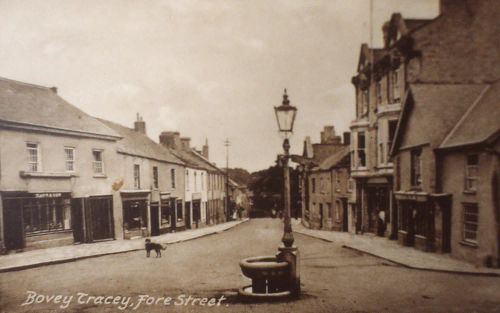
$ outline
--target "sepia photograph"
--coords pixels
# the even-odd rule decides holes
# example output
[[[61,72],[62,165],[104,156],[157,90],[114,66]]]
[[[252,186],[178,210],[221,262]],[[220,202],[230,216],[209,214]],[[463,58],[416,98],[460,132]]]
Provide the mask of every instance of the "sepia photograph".
[[[153,313],[157,312],[208,313],[500,313],[500,0],[0,0],[0,313]]]

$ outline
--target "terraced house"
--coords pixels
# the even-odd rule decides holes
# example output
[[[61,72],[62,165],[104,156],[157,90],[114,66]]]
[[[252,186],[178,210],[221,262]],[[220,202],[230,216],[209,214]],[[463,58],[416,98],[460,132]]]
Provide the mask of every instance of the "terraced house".
[[[120,214],[115,215],[115,223],[122,226],[124,239],[159,235],[168,232],[180,230],[185,228],[184,198],[184,181],[183,176],[185,169],[185,164],[167,149],[150,139],[146,133],[146,123],[138,114],[133,129],[105,120],[99,120],[104,124],[119,134],[122,138],[118,141],[116,150],[117,156],[116,160],[118,172],[116,180],[120,184],[114,188],[119,192],[120,197],[116,203]]]
[[[121,237],[121,226],[114,222],[114,218],[121,215],[114,200],[116,193],[112,187],[118,173],[116,149],[121,136],[103,123],[78,109],[57,95],[57,88],[51,88],[0,78],[0,229],[0,245],[7,250],[31,249],[83,242],[90,242]]]

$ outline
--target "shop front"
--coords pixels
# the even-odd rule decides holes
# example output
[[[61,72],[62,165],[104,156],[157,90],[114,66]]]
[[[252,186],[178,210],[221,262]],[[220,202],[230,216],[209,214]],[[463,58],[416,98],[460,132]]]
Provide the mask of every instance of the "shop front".
[[[176,211],[176,198],[171,196],[170,193],[160,193],[160,220],[159,233],[162,234],[175,231],[177,227]]]
[[[5,245],[7,250],[28,249],[26,250],[71,244],[74,242],[73,227],[74,211],[71,206],[71,194],[68,192],[46,192],[38,193],[16,192],[2,192],[2,202],[4,222]]]
[[[419,192],[396,192],[396,198],[398,202],[398,242],[403,245],[408,246],[413,246],[419,250],[428,251],[435,251],[435,232],[434,221],[435,217],[433,204],[430,199],[427,193]]]
[[[150,195],[150,191],[135,191],[131,192],[121,192],[123,212],[123,219],[124,239],[133,239],[143,237],[148,237],[150,224],[149,226],[148,212],[150,208],[150,203],[149,199]]]

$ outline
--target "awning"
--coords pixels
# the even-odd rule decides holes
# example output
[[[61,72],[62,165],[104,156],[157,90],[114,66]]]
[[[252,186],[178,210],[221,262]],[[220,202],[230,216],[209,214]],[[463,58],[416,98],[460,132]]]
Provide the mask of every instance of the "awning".
[[[429,198],[429,194],[425,192],[411,191],[396,191],[395,193],[394,191],[395,198],[398,200],[406,201],[427,202]]]

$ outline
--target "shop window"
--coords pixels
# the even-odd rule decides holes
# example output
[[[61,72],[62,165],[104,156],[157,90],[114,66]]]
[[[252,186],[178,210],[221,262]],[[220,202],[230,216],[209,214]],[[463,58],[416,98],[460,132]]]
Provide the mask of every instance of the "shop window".
[[[422,182],[422,178],[421,173],[422,166],[421,155],[422,151],[419,147],[419,149],[415,149],[411,151],[411,183],[412,187],[421,187]]]
[[[477,154],[469,154],[466,158],[465,179],[465,189],[468,191],[476,191],[477,187],[478,175],[478,169],[479,159]]]
[[[162,226],[166,226],[170,225],[172,210],[171,206],[170,201],[166,200],[161,202],[161,224]]]
[[[139,189],[141,188],[140,173],[140,165],[136,164],[134,164],[133,172],[134,176],[134,187],[135,189]]]
[[[366,163],[365,138],[365,133],[363,132],[358,132],[357,145],[357,149],[358,159],[357,166],[360,167],[366,167]]]
[[[40,145],[37,143],[27,143],[26,145],[28,153],[28,171],[31,172],[40,172],[41,170],[41,164]]]
[[[75,170],[75,148],[71,147],[66,147],[64,148],[65,158],[65,168],[67,172],[74,172]]]
[[[92,151],[93,155],[93,170],[94,174],[103,174],[104,172],[103,154],[103,150],[99,150],[95,149]]]
[[[23,201],[23,218],[24,230],[26,234],[32,234],[57,231],[68,229],[70,229],[70,199],[65,199],[43,198],[39,199],[35,198],[30,198]]]
[[[427,236],[428,228],[428,220],[427,207],[423,204],[414,204],[414,207],[412,213],[415,219],[415,234],[418,235],[426,237]]]
[[[159,182],[158,171],[158,167],[154,166],[153,167],[153,187],[156,189],[160,188],[159,187]]]
[[[399,220],[398,222],[399,230],[406,231],[406,233],[409,229],[409,224],[410,214],[408,204],[404,202],[401,202],[399,206],[398,218]]]
[[[176,187],[176,173],[175,169],[171,169],[170,171],[171,187],[173,189],[177,188]]]
[[[478,205],[475,203],[463,203],[463,240],[470,242],[477,242],[478,220]]]
[[[147,204],[145,200],[139,201],[132,201],[128,200],[123,202],[123,210],[124,214],[123,218],[125,230],[129,231],[132,230],[138,230],[147,226]]]

